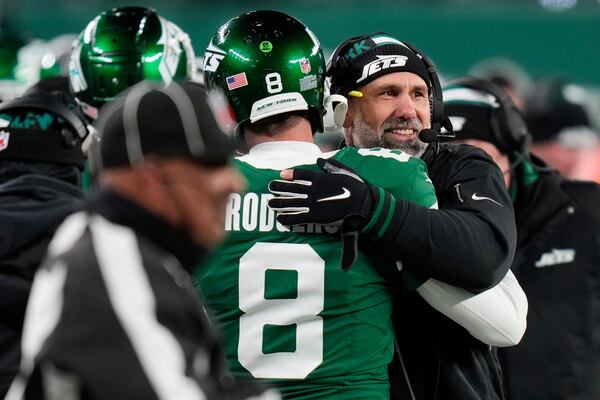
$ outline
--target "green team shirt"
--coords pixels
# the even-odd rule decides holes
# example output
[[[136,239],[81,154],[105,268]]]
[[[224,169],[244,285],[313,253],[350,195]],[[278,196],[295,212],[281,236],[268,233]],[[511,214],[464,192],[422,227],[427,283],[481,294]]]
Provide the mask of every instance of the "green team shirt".
[[[399,198],[407,199],[427,207],[437,205],[434,190],[423,162],[399,151],[346,148],[337,152],[321,154],[313,144],[293,142],[277,142],[258,146],[278,155],[278,161],[251,154],[236,160],[237,166],[247,181],[247,192],[231,194],[227,210],[225,228],[229,236],[208,262],[197,271],[194,277],[222,332],[229,366],[236,377],[253,377],[266,380],[281,391],[286,399],[389,399],[387,367],[393,356],[393,333],[391,323],[392,301],[389,282],[379,272],[381,268],[398,273],[395,264],[378,257],[376,251],[366,254],[361,251],[354,266],[346,273],[340,269],[341,241],[337,227],[310,225],[289,230],[276,222],[274,213],[267,207],[267,200],[273,197],[267,188],[270,181],[279,178],[279,170],[290,167],[317,170],[316,157],[333,157],[353,169],[368,182],[381,187]]]

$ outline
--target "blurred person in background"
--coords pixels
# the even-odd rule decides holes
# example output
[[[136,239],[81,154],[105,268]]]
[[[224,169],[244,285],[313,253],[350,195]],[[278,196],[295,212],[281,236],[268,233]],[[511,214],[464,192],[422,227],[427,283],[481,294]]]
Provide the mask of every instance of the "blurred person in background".
[[[0,323],[0,397],[3,397],[18,370],[20,355],[20,339],[27,300],[33,278],[44,256],[49,242],[59,224],[78,207],[82,196],[80,175],[85,161],[80,146],[87,132],[83,116],[77,113],[75,100],[63,91],[46,91],[37,86],[32,88],[23,96],[0,104],[0,312],[2,316]]]
[[[102,105],[115,99],[124,90],[134,84],[143,80],[152,80],[166,85],[173,81],[193,79],[196,73],[194,52],[189,36],[175,24],[159,15],[154,9],[143,7],[116,7],[102,12],[92,19],[81,33],[70,55],[69,68],[69,80],[72,93],[76,97],[89,121],[95,120]],[[91,186],[95,160],[88,156],[88,166],[84,175],[84,190]],[[87,155],[89,148],[97,143],[98,138],[92,133],[84,144],[84,151]],[[89,151],[90,157],[95,152]]]
[[[546,162],[552,167],[557,169],[562,176],[572,179],[589,180],[600,182],[600,132],[592,117],[593,102],[598,100],[592,97],[584,87],[571,83],[565,79],[545,79],[535,83],[526,99],[524,110],[525,119],[532,137],[531,152]]]
[[[8,17],[0,2],[0,61],[0,101],[13,99],[20,96],[30,87],[34,85],[39,81],[54,76],[68,76],[68,61],[76,35],[67,33],[59,35],[47,41],[39,39],[25,39],[24,35],[15,32],[7,21]]]
[[[101,163],[98,189],[87,198],[81,211],[70,216],[58,230],[49,247],[46,261],[36,274],[24,324],[20,372],[10,389],[6,399],[166,399],[179,400],[278,399],[279,394],[249,382],[236,382],[224,367],[221,350],[188,274],[223,237],[224,211],[229,192],[242,190],[244,183],[229,161],[233,149],[229,139],[216,122],[204,87],[190,83],[162,85],[142,81],[100,113],[98,131],[102,138],[98,159]]]
[[[444,91],[445,109],[453,124],[457,140],[479,147],[488,152],[502,170],[514,205],[518,234],[517,251],[511,268],[525,291],[529,300],[528,327],[519,346],[498,350],[503,371],[506,398],[510,400],[538,400],[558,399],[587,400],[600,398],[600,311],[598,304],[600,287],[600,185],[567,179],[529,152],[529,136],[524,119],[510,99],[500,88],[486,81],[472,78],[464,78],[449,82]]]
[[[26,88],[35,84],[39,81],[51,77],[60,76],[64,77],[68,76],[68,62],[74,41],[78,36],[74,34],[62,34],[48,41],[37,39],[31,41],[24,46],[20,48],[17,54],[17,64],[14,71],[16,80],[22,83]]]
[[[376,248],[378,252],[398,261],[402,269],[420,278],[432,278],[477,294],[494,287],[506,275],[512,261],[516,239],[516,231],[511,202],[499,169],[483,151],[472,147],[438,142],[440,137],[450,135],[441,129],[452,129],[444,115],[441,88],[435,67],[421,51],[382,32],[350,38],[339,45],[328,63],[328,74],[331,78],[331,101],[336,125],[344,128],[346,144],[364,149],[377,148],[400,150],[425,161],[439,201],[439,210],[421,208],[402,201],[396,203],[406,207],[402,218],[390,218],[389,227],[399,232],[395,240],[365,240]],[[501,374],[497,366],[497,359],[487,342],[469,332],[424,301],[419,295],[413,293],[398,297],[394,304],[394,323],[398,352],[389,368],[393,399],[502,399]],[[311,208],[319,210],[314,196],[308,196],[307,203],[312,199]],[[311,186],[315,194],[321,185],[316,180]],[[302,222],[301,213],[294,218]],[[312,222],[319,222],[314,214]]]
[[[488,80],[502,88],[511,98],[514,104],[521,110],[524,108],[524,100],[530,89],[531,85],[531,78],[525,69],[513,60],[502,57],[493,57],[480,61],[469,69],[468,75],[483,79]]]
[[[92,119],[96,119],[99,108],[107,102],[113,100],[124,90],[142,80],[151,80],[169,84],[172,80],[193,79],[195,57],[189,36],[175,24],[159,15],[154,9],[143,7],[116,7],[102,12],[91,20],[79,36],[78,41],[72,50],[69,65],[69,74],[71,89],[75,97],[80,101],[87,116]]]

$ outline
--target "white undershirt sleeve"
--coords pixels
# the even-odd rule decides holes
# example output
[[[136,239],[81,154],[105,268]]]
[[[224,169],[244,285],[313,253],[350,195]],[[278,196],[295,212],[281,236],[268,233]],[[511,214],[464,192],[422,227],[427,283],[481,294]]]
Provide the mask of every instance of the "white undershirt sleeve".
[[[431,306],[465,328],[474,337],[487,344],[499,347],[506,347],[518,344],[525,332],[528,306],[527,297],[517,281],[513,273],[509,270],[507,274],[499,284],[483,292],[476,294],[431,278],[416,290]]]

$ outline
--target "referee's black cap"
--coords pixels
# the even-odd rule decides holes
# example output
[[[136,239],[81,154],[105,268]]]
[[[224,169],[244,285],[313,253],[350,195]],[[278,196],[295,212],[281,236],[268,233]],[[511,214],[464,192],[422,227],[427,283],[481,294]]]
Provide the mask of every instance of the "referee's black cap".
[[[99,151],[99,169],[134,165],[143,161],[146,156],[155,155],[170,158],[185,158],[204,165],[212,166],[225,165],[233,153],[234,147],[230,136],[225,132],[229,126],[233,126],[230,109],[222,94],[207,91],[204,85],[192,82],[171,82],[167,87],[151,81],[142,81],[129,89],[117,99],[102,108],[96,125],[100,140],[100,144],[95,151]]]

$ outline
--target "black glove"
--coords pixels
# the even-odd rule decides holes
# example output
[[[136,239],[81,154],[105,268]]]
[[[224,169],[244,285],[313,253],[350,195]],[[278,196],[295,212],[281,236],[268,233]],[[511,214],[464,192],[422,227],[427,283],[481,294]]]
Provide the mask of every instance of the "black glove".
[[[366,225],[373,212],[375,202],[372,187],[367,184],[353,171],[335,159],[329,160],[319,158],[316,163],[324,172],[304,170],[300,169],[294,170],[294,181],[274,180],[269,183],[269,191],[278,197],[269,200],[268,206],[277,213],[277,221],[286,226],[313,223],[328,225],[341,226],[343,232],[357,231]]]
[[[276,180],[271,181],[269,185],[269,191],[277,196],[268,202],[268,206],[277,213],[277,221],[286,226],[311,223],[341,226],[343,248],[342,267],[345,270],[351,267],[356,258],[358,233],[369,221],[374,211],[378,194],[377,189],[367,184],[353,171],[335,159],[326,159],[319,158],[316,163],[324,172],[312,171],[299,169],[294,171],[294,181]]]

